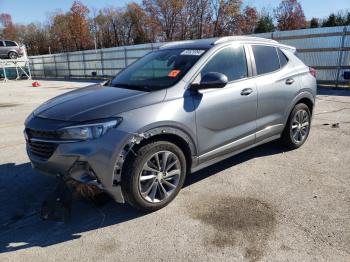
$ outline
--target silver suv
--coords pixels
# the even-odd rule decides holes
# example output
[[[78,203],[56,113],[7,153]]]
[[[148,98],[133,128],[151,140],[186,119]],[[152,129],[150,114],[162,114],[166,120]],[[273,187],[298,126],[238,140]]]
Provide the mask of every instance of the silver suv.
[[[295,48],[271,40],[248,37],[225,37],[221,38],[170,43],[143,57],[123,70],[107,85],[94,85],[67,93],[47,101],[32,113],[25,122],[25,133],[28,154],[34,169],[46,174],[59,175],[65,178],[96,186],[107,192],[119,203],[127,202],[137,208],[147,211],[153,211],[165,206],[174,199],[183,185],[186,175],[248,149],[279,138],[287,147],[295,149],[303,145],[309,134],[316,93],[315,71],[306,66],[295,54]]]
[[[23,55],[23,51],[21,47],[14,41],[6,40],[0,40],[0,58],[3,58],[16,59],[21,56]]]

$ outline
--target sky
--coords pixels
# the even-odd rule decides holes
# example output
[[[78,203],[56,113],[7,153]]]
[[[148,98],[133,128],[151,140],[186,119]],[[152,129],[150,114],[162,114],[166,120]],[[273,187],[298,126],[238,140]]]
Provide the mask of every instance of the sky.
[[[0,13],[11,13],[14,23],[21,23],[26,24],[32,22],[46,22],[49,13],[59,9],[67,12],[72,4],[73,0],[0,0]],[[327,16],[332,12],[337,12],[343,9],[350,9],[350,0],[299,0],[304,10],[306,18],[311,19],[312,17],[323,18]],[[109,6],[122,7],[132,0],[80,0],[91,9],[93,7],[98,9]],[[244,4],[256,6],[260,10],[263,6],[270,10],[271,10],[279,4],[281,0],[244,0]],[[140,3],[141,0],[134,1]]]

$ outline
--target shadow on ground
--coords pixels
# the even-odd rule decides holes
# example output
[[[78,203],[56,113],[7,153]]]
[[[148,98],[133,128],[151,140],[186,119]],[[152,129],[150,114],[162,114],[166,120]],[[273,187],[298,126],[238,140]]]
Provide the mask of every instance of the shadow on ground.
[[[29,163],[18,165],[11,163],[0,165],[0,253],[9,252],[36,246],[44,247],[80,238],[81,233],[118,224],[147,215],[135,210],[127,205],[116,204],[111,200],[101,207],[97,207],[90,203],[82,201],[73,202],[72,218],[68,225],[61,222],[45,221],[40,220],[39,213],[42,201],[48,193],[54,190],[56,181],[54,178],[43,176],[33,172]],[[276,142],[273,142],[248,151],[235,156],[193,174],[188,177],[185,183],[186,188],[221,171],[254,158],[281,153],[286,150]]]

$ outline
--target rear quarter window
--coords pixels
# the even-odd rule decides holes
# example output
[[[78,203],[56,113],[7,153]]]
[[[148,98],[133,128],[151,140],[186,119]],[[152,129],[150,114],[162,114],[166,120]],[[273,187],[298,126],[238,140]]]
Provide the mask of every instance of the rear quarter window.
[[[252,48],[255,59],[255,61],[257,73],[259,75],[265,74],[276,71],[280,68],[280,65],[278,56],[276,48],[271,46],[253,45]]]
[[[278,48],[277,51],[278,49],[278,53],[280,64],[281,69],[283,67],[288,63],[288,59],[284,53]]]
[[[4,46],[4,44],[1,40],[0,43],[0,47]]]

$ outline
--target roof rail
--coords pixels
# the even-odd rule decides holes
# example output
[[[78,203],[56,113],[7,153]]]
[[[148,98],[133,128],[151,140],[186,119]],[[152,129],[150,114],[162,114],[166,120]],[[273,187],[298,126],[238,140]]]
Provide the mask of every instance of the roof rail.
[[[171,47],[172,46],[176,46],[180,44],[184,44],[194,42],[196,42],[196,40],[184,40],[180,41],[168,42],[161,46],[160,45],[160,49],[165,48]]]
[[[218,39],[213,43],[214,45],[227,42],[230,41],[248,41],[257,42],[272,43],[277,44],[278,42],[274,40],[265,38],[254,37],[246,36],[229,36],[225,37],[222,37]]]

